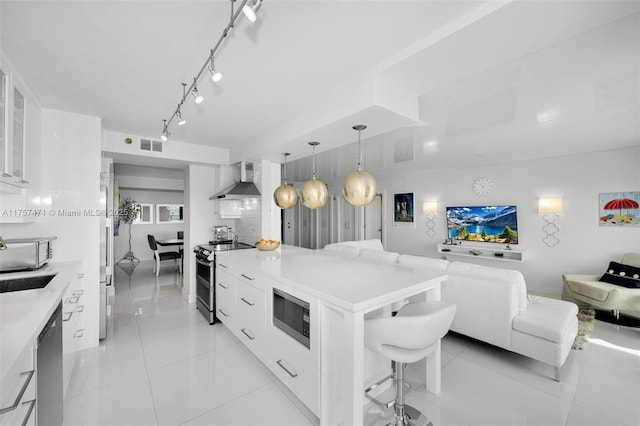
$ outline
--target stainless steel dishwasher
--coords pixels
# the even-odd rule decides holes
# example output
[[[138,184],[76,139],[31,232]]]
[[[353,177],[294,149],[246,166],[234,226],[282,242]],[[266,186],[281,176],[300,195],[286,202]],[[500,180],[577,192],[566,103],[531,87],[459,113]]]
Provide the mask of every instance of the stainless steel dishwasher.
[[[63,418],[63,373],[62,312],[62,304],[60,303],[39,335],[38,339],[37,360],[37,398],[37,424],[52,426],[61,426]]]

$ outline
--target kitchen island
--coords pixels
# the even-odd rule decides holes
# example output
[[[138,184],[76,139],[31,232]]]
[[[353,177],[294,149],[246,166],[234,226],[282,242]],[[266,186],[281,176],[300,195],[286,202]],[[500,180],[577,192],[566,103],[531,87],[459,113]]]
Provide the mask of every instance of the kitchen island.
[[[217,311],[221,320],[320,420],[320,424],[362,424],[363,416],[365,377],[369,377],[364,344],[364,325],[365,315],[389,314],[391,303],[420,294],[430,300],[440,300],[440,283],[447,277],[440,272],[394,264],[379,264],[322,250],[312,250],[284,245],[274,251],[246,250],[221,254],[217,259]],[[275,301],[282,292],[308,307],[308,338],[307,343],[293,331],[279,325],[274,321]],[[438,343],[436,350],[426,358],[426,387],[430,392],[440,393],[440,348]]]

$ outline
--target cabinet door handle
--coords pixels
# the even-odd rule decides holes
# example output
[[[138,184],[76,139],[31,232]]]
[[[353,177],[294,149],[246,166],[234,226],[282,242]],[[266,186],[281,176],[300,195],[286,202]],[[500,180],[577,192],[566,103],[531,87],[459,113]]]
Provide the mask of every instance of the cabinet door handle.
[[[83,337],[85,329],[79,329],[75,331],[73,336],[74,338],[78,338]]]
[[[79,305],[81,306],[77,306],[75,310],[75,312],[83,312],[84,308],[84,305]]]
[[[80,279],[84,277],[84,273],[78,273],[77,276],[77,278],[81,278]]]
[[[36,399],[32,399],[34,400],[27,401],[22,404],[30,404],[29,408],[21,424],[21,426],[25,426],[27,425],[33,411],[36,403]]]
[[[72,312],[65,312],[63,316],[63,320],[61,321],[65,322],[70,320],[74,311],[70,311]]]
[[[283,365],[282,360],[278,360],[277,363],[279,366],[293,378],[295,378],[299,375],[297,373],[293,373]]]
[[[219,266],[223,268],[227,268],[227,266],[221,263],[218,263],[218,267]]]
[[[226,289],[228,289],[228,286],[226,286],[220,282],[219,281],[218,285],[223,288]]]
[[[254,306],[256,304],[254,303],[253,303],[247,300],[243,297],[241,297],[241,300],[245,303],[250,306]]]
[[[241,274],[241,276],[249,280],[254,280],[254,278],[246,275],[245,274]]]
[[[21,376],[28,376],[18,394],[16,398],[14,403],[10,406],[0,409],[0,414],[1,414],[15,410],[18,406],[36,370],[32,370],[30,371],[21,373]]]
[[[226,317],[230,316],[222,310],[223,309],[218,309],[219,312]]]
[[[74,296],[66,299],[65,303],[72,304],[74,304],[78,302],[79,300],[79,296]]]
[[[250,335],[246,330],[247,329],[241,329],[241,332],[247,336],[250,340],[254,340],[255,338],[255,337]]]
[[[83,294],[84,293],[84,289],[81,289],[73,291],[72,295],[75,296],[79,296]]]

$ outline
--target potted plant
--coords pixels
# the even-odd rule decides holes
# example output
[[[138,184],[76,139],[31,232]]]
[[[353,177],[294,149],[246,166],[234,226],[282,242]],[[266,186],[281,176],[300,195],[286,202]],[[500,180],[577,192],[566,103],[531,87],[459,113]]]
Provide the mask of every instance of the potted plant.
[[[139,263],[139,259],[135,257],[131,249],[131,226],[139,214],[139,205],[130,197],[126,197],[123,201],[120,206],[119,213],[118,211],[119,220],[129,225],[128,236],[128,251],[121,260],[116,263],[127,262],[131,262],[135,264]]]

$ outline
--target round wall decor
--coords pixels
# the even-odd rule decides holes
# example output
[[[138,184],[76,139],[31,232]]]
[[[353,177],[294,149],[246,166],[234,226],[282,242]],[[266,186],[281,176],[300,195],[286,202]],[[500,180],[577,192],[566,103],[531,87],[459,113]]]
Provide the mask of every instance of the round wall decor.
[[[487,195],[492,191],[494,186],[493,182],[489,178],[485,177],[478,177],[473,183],[473,191],[478,195],[482,196]]]

